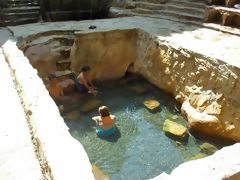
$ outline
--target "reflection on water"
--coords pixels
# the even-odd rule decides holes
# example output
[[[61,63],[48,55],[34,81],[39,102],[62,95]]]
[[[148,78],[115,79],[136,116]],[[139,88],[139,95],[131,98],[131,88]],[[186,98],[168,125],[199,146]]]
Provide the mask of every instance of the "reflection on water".
[[[87,113],[80,112],[80,106],[75,106],[73,110],[78,110],[80,113],[80,118],[76,120],[65,120],[70,129],[71,134],[82,143],[89,157],[92,164],[96,164],[102,170],[109,175],[112,180],[117,180],[148,179],[156,176],[163,172],[170,173],[175,167],[200,153],[200,149],[201,141],[196,139],[190,135],[187,142],[178,142],[167,137],[162,130],[162,126],[165,119],[171,118],[186,126],[186,122],[182,118],[179,113],[179,106],[173,98],[164,92],[156,88],[140,78],[130,77],[117,82],[108,82],[103,84],[99,84],[100,93],[96,98],[102,101],[102,104],[108,106],[110,110],[117,118],[117,126],[119,131],[114,137],[106,139],[97,138],[95,132],[95,124],[90,118],[98,114],[97,108]],[[152,98],[160,101],[161,107],[160,111],[153,113],[149,112],[142,104],[144,100]],[[146,93],[138,94],[132,91],[132,86],[140,86],[146,89]]]

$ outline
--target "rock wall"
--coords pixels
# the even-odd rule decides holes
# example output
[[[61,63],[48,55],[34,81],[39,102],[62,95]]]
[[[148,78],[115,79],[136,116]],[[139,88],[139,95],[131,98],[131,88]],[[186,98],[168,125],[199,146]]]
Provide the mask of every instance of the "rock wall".
[[[179,102],[183,103],[182,112],[188,120],[192,131],[195,131],[238,141],[240,140],[240,123],[239,119],[240,115],[240,99],[238,98],[240,94],[240,81],[239,83],[240,72],[239,68],[231,66],[216,59],[211,59],[200,54],[195,53],[179,47],[174,47],[174,45],[151,36],[143,31],[127,30],[122,31],[118,31],[101,32],[81,34],[77,37],[71,51],[71,58],[72,62],[71,67],[77,74],[83,65],[90,65],[94,70],[91,78],[100,80],[113,79],[123,77],[127,69],[142,75],[149,81],[165,91],[172,93]]]
[[[155,38],[148,38],[146,34],[140,32],[138,44],[138,57],[135,63],[135,71],[138,72],[151,82],[160,88],[168,92],[172,93],[179,102],[183,103],[182,111],[188,120],[192,130],[201,132],[216,136],[232,139],[239,141],[240,139],[240,132],[239,134],[240,124],[239,118],[240,112],[240,102],[239,98],[240,92],[239,85],[240,69],[236,67],[231,66],[216,59],[211,59],[202,55],[177,47],[175,48],[167,42],[162,42]]]
[[[124,76],[129,66],[135,61],[136,57],[136,43],[137,35],[136,30],[115,30],[108,32],[99,32],[87,34],[78,34],[75,40],[74,44],[72,48],[70,57],[71,61],[71,68],[77,75],[80,71],[83,65],[89,65],[93,70],[90,75],[93,79],[102,80],[115,79]]]

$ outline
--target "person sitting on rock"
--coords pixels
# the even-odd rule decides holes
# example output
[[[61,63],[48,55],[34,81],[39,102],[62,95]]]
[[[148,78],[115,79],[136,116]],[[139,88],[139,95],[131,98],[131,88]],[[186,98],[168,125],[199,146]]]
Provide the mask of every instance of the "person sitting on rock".
[[[75,80],[76,86],[79,91],[83,93],[87,92],[90,93],[94,94],[95,95],[97,94],[97,90],[95,89],[97,89],[93,84],[89,78],[89,74],[91,70],[92,69],[88,66],[84,66],[81,70],[80,74],[79,75]]]
[[[98,136],[109,136],[115,134],[116,130],[115,122],[116,120],[115,116],[110,114],[108,107],[104,106],[100,106],[102,107],[99,107],[99,112],[100,116],[96,116],[92,118],[96,123],[97,127],[96,132]]]
[[[50,74],[48,77],[49,81],[47,87],[48,90],[50,95],[54,100],[58,107],[61,113],[62,112],[64,111],[63,103],[61,99],[64,95],[62,87],[59,85],[56,77],[54,74]]]

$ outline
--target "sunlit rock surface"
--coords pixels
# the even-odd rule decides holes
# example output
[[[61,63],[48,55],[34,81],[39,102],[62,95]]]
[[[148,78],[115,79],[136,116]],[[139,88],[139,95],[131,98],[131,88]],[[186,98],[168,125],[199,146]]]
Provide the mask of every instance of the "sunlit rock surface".
[[[93,70],[90,75],[92,79],[103,80],[113,79],[123,77],[129,66],[135,61],[136,57],[136,38],[137,34],[135,30],[114,30],[110,32],[99,32],[87,34],[80,31],[76,33],[76,38],[74,44],[72,48],[70,57],[72,62],[71,64],[71,68],[77,75],[80,71],[84,65],[89,65]]]
[[[187,128],[182,125],[168,119],[166,119],[163,125],[163,131],[166,133],[168,133],[177,137],[183,138],[185,137],[187,132]]]
[[[158,109],[160,106],[160,102],[156,101],[158,100],[151,99],[147,99],[146,101],[145,99],[143,103],[146,108],[152,111]]]

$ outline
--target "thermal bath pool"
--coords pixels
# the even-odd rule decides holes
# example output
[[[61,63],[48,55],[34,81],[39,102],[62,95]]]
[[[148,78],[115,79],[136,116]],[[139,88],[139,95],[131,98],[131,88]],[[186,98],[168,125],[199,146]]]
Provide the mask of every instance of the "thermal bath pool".
[[[92,164],[95,164],[114,180],[125,179],[147,179],[152,178],[163,172],[169,173],[178,165],[193,158],[207,156],[201,150],[200,145],[207,141],[194,138],[190,133],[186,142],[177,141],[166,136],[162,129],[162,125],[167,118],[187,126],[186,122],[181,116],[179,111],[180,105],[168,94],[158,89],[139,77],[130,77],[115,82],[108,82],[97,84],[100,91],[96,98],[101,101],[101,104],[108,106],[112,114],[116,116],[117,120],[116,124],[119,131],[114,137],[106,139],[101,139],[96,137],[95,128],[95,123],[90,119],[94,116],[98,115],[97,107],[89,112],[81,112],[82,104],[92,98],[89,94],[81,100],[79,100],[79,104],[72,109],[79,112],[80,116],[74,120],[70,120],[65,117],[65,121],[69,128],[71,133],[84,147]],[[142,102],[147,99],[153,99],[158,100],[161,104],[159,111],[153,113],[146,109]],[[142,93],[133,92],[136,87],[140,88]]]

